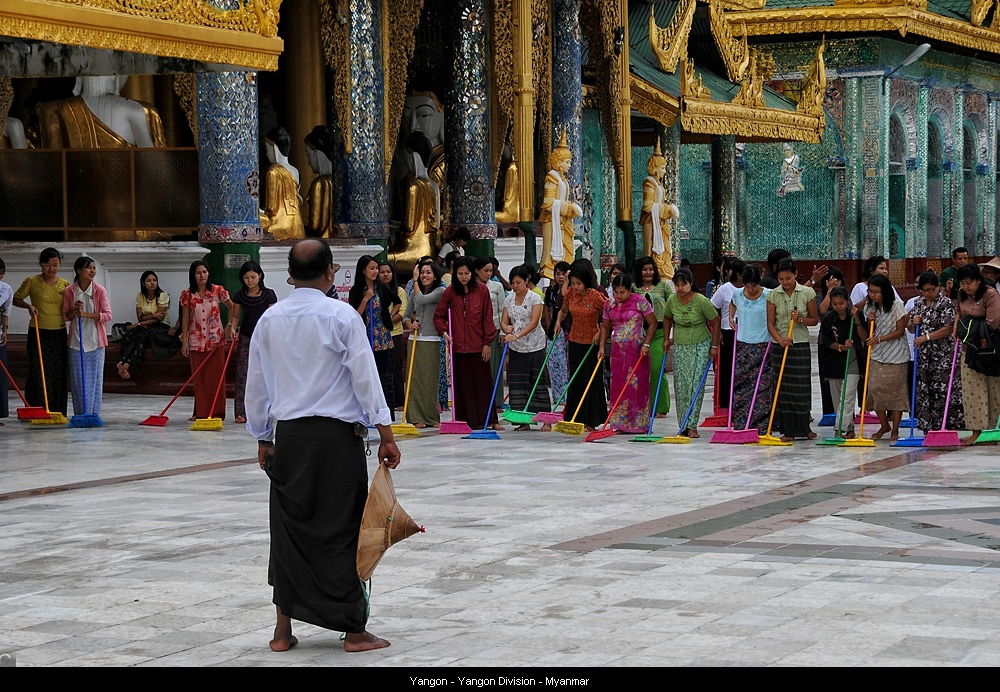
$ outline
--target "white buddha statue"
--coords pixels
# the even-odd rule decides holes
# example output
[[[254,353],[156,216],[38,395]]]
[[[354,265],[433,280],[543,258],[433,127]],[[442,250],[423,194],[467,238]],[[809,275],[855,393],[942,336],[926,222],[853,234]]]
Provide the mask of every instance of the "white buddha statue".
[[[77,78],[72,98],[59,101],[41,103],[38,107],[41,139],[44,148],[119,148],[131,146],[143,148],[161,147],[165,146],[162,124],[156,110],[150,105],[122,97],[118,94],[128,77],[123,75]]]
[[[299,192],[300,176],[298,171],[288,160],[291,140],[285,128],[279,127],[270,132],[265,141],[265,150],[270,164],[265,174],[266,196],[266,206],[261,215],[261,224],[264,231],[271,233],[275,240],[298,239],[305,238],[305,230],[301,213]]]

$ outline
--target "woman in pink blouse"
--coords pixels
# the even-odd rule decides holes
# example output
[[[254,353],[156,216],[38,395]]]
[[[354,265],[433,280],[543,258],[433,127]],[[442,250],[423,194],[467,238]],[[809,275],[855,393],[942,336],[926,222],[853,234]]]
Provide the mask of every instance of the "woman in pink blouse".
[[[194,261],[189,270],[189,289],[184,289],[181,294],[182,318],[181,351],[184,356],[190,355],[192,372],[196,371],[203,362],[209,361],[193,380],[195,391],[195,415],[191,420],[211,417],[224,419],[226,410],[225,384],[223,384],[220,396],[212,411],[212,400],[223,376],[225,363],[224,344],[232,340],[232,325],[227,323],[224,329],[219,306],[224,305],[232,312],[233,304],[228,293],[222,286],[211,284],[208,267],[204,261]]]

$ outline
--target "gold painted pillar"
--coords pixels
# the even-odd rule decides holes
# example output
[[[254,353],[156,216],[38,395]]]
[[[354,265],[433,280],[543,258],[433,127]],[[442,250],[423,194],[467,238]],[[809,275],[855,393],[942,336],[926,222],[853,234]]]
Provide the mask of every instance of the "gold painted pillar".
[[[513,136],[514,142],[514,156],[518,166],[519,201],[520,209],[519,225],[525,238],[524,263],[537,266],[535,233],[534,229],[535,171],[533,134],[534,116],[534,101],[532,51],[533,30],[532,23],[532,0],[514,0],[513,17],[515,28],[514,48],[515,76],[515,103]]]
[[[629,39],[628,0],[618,0],[618,16],[619,24],[624,30],[622,51],[618,58],[618,79],[621,86],[621,100],[617,114],[619,121],[620,135],[620,150],[615,158],[619,163],[617,168],[618,190],[618,226],[623,230],[625,263],[630,272],[636,258],[636,241],[632,215],[631,104],[629,58]]]
[[[155,92],[154,79],[153,75],[130,75],[121,90],[120,95],[126,98],[151,104],[155,104]]]
[[[287,103],[285,109],[287,122],[285,126],[291,139],[290,162],[299,170],[301,179],[300,190],[307,191],[316,176],[308,163],[304,147],[304,137],[317,125],[327,125],[325,109],[325,65],[320,42],[320,12],[318,3],[314,0],[283,0],[281,16],[281,35],[285,42],[285,50],[281,59],[281,67],[285,78]]]

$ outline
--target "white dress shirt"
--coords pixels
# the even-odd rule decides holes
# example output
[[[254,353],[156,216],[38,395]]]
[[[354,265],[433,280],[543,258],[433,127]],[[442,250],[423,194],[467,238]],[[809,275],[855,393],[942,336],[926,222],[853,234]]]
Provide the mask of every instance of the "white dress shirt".
[[[248,430],[259,440],[273,441],[275,422],[314,416],[333,418],[352,423],[390,425],[391,413],[386,403],[364,323],[358,312],[342,301],[329,299],[318,289],[296,288],[287,299],[278,302],[261,316],[251,339],[245,400]]]

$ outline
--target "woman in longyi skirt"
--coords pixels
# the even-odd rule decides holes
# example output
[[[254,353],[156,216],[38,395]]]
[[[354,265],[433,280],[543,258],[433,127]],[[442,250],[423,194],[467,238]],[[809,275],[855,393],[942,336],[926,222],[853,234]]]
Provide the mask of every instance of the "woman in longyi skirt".
[[[902,301],[895,297],[895,292],[888,277],[877,273],[869,278],[867,298],[855,305],[862,311],[867,322],[868,334],[867,344],[871,351],[871,370],[868,376],[868,407],[876,413],[880,422],[880,429],[872,435],[872,439],[880,439],[888,432],[893,442],[897,441],[902,412],[910,410],[907,395],[907,367],[910,357],[905,331],[909,320]]]

